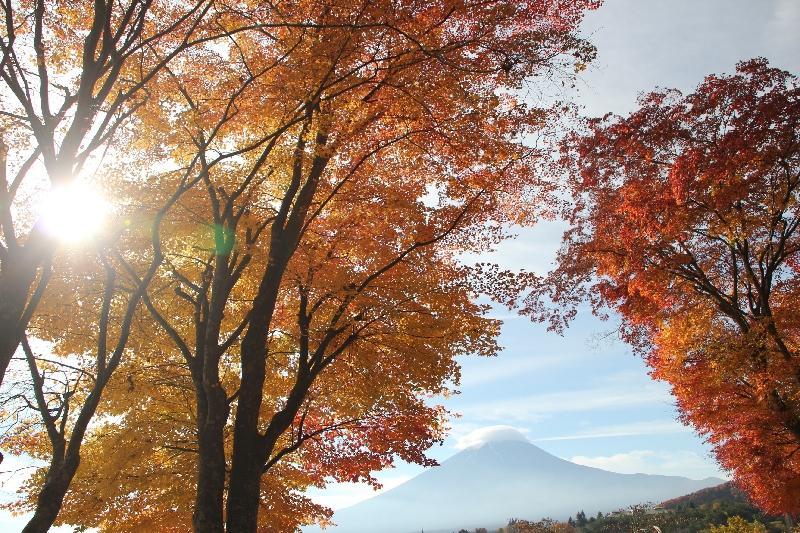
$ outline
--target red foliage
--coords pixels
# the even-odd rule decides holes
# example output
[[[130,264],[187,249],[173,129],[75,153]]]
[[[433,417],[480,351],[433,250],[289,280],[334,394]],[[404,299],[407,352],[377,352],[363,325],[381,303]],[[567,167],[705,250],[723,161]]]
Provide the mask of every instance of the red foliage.
[[[712,443],[719,461],[767,512],[800,512],[800,340],[798,265],[800,254],[798,187],[800,180],[800,89],[794,75],[769,67],[764,59],[755,59],[739,64],[735,76],[708,76],[695,92],[685,96],[677,91],[661,91],[641,97],[639,109],[627,117],[610,116],[586,122],[587,131],[574,134],[566,141],[558,167],[568,172],[574,201],[566,213],[574,228],[566,234],[558,267],[528,299],[528,312],[557,326],[563,324],[563,309],[554,314],[545,307],[543,295],[563,305],[573,305],[589,296],[599,313],[606,305],[621,313],[623,336],[646,356],[654,378],[670,382],[684,422],[692,425]]]

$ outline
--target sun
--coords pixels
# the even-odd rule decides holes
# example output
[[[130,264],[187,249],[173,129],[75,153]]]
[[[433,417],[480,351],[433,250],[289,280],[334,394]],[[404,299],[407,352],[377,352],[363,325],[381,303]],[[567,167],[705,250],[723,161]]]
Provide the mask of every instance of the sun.
[[[97,237],[108,221],[111,210],[111,205],[100,193],[89,184],[79,181],[67,185],[56,186],[49,191],[40,208],[40,223],[43,230],[54,239],[67,244],[76,244]]]

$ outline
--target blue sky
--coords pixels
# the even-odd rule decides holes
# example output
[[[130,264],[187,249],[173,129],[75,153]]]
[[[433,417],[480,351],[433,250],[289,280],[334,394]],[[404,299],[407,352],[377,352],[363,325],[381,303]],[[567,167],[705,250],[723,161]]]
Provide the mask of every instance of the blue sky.
[[[614,471],[680,475],[699,479],[710,476],[723,477],[703,440],[679,422],[667,386],[649,379],[646,366],[612,335],[615,323],[599,321],[587,311],[580,314],[563,337],[547,332],[545,327],[498,309],[496,316],[505,320],[500,341],[504,349],[496,359],[463,358],[462,393],[445,401],[446,407],[462,415],[452,421],[451,437],[430,453],[440,461],[484,437],[492,426],[511,426],[523,432],[533,443],[561,458]],[[660,86],[690,91],[709,73],[733,72],[737,61],[763,55],[775,66],[800,74],[800,0],[606,0],[604,5],[586,18],[581,30],[598,48],[598,59],[579,79],[573,97],[584,109],[585,114],[626,113],[634,108],[639,94]],[[521,231],[517,240],[504,243],[490,258],[507,267],[546,272],[557,248],[562,225],[550,223]],[[314,492],[315,499],[339,509],[376,494],[368,486],[345,484]],[[388,489],[420,473],[419,466],[400,465],[377,476]]]
[[[613,471],[670,474],[699,478],[720,474],[702,439],[675,421],[676,414],[666,386],[650,381],[644,364],[622,344],[606,337],[615,324],[600,322],[588,313],[582,313],[563,337],[546,332],[545,328],[500,310],[496,317],[504,319],[501,356],[491,359],[463,358],[462,393],[444,402],[448,408],[463,415],[452,421],[452,433],[443,446],[433,449],[430,454],[441,461],[486,434],[486,427],[502,425],[519,429],[535,444],[560,457]],[[767,57],[774,65],[800,74],[800,0],[606,0],[605,5],[587,17],[582,31],[599,49],[598,59],[580,78],[574,96],[588,115],[631,111],[639,93],[661,86],[692,90],[707,73],[732,72],[737,61],[757,56]],[[491,257],[506,267],[545,271],[558,245],[561,226],[551,223],[520,232],[519,239],[503,244]],[[349,484],[312,492],[317,500],[339,509],[376,494],[367,486]],[[389,489],[421,472],[420,467],[402,465],[377,475]],[[0,512],[0,531],[15,530],[24,522]],[[0,487],[5,491],[14,491],[14,479]]]

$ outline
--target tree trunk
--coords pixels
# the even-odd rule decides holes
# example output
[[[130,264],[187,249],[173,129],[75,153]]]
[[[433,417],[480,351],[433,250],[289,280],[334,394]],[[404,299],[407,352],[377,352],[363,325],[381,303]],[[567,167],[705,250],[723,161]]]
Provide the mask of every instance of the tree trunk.
[[[194,530],[198,533],[224,533],[224,498],[226,463],[224,444],[224,430],[228,416],[227,400],[221,388],[217,388],[215,393],[204,395],[202,385],[198,385],[198,447],[197,488],[193,517]]]
[[[74,457],[57,466],[47,479],[37,499],[37,505],[33,516],[23,529],[21,533],[46,533],[53,525],[61,508],[65,496],[78,467],[79,457]]]
[[[261,481],[265,464],[273,452],[280,437],[290,426],[301,406],[313,379],[309,373],[300,372],[294,386],[287,399],[284,408],[274,414],[269,423],[266,434],[262,436],[258,430],[258,417],[247,416],[242,418],[243,423],[237,426],[228,502],[227,533],[253,533],[257,531]],[[237,424],[241,420],[237,417]]]
[[[252,533],[257,531],[260,482],[264,460],[263,439],[258,431],[258,421],[262,399],[261,395],[265,374],[263,358],[247,348],[249,343],[245,341],[242,352],[242,380],[236,415],[230,484],[227,505],[227,533]]]
[[[25,269],[25,265],[13,265],[8,271],[0,273],[0,384],[2,383],[8,366],[21,341],[22,334],[27,324],[21,324],[30,289],[36,274],[36,268]]]
[[[20,344],[22,336],[28,326],[24,316],[31,289],[42,265],[47,263],[52,253],[52,243],[35,226],[23,247],[8,250],[8,255],[0,266],[0,384],[2,384],[7,367]],[[36,302],[31,302],[34,307]]]
[[[241,345],[241,381],[234,425],[234,436],[227,504],[226,524],[228,533],[253,533],[257,532],[260,495],[260,483],[265,463],[277,439],[291,422],[293,414],[286,420],[287,413],[285,409],[275,415],[270,422],[266,437],[260,434],[259,424],[266,373],[265,367],[267,354],[268,332],[273,316],[283,275],[299,241],[303,222],[314,194],[319,177],[324,169],[328,159],[316,157],[308,180],[302,187],[284,227],[293,191],[285,197],[281,208],[283,212],[272,224],[269,260],[254,300],[249,324]],[[318,135],[317,143],[324,146],[326,137]],[[300,176],[295,176],[297,186]],[[283,426],[276,433],[276,426]]]
[[[274,311],[281,279],[290,255],[286,246],[278,238],[273,237],[270,259],[253,305],[253,315],[241,345],[241,379],[235,419],[230,481],[227,502],[227,533],[253,532],[257,530],[261,475],[265,459],[264,440],[259,431],[259,420],[263,397],[263,389],[266,375],[267,333]]]
[[[262,473],[263,453],[259,442],[253,440],[245,445],[240,442],[238,455],[239,461],[234,463],[231,474],[231,483],[229,491],[227,510],[227,533],[255,533],[258,528],[258,516],[260,496],[260,484]]]

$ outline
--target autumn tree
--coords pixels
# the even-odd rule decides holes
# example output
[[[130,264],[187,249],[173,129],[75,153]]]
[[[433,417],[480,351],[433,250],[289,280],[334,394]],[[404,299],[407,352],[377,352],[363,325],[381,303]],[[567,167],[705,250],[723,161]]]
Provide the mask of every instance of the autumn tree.
[[[50,2],[36,1],[2,2],[3,24],[0,36],[2,91],[2,138],[0,142],[0,350],[0,383],[21,340],[30,378],[9,385],[3,413],[18,420],[2,441],[13,451],[27,452],[48,462],[37,483],[35,513],[25,531],[47,531],[54,520],[80,461],[82,444],[109,381],[122,360],[136,307],[163,259],[155,241],[149,257],[142,258],[141,242],[122,251],[123,238],[99,239],[81,259],[62,248],[65,230],[86,231],[74,224],[83,211],[97,209],[80,186],[92,180],[113,191],[112,180],[105,179],[107,158],[131,159],[131,147],[153,143],[139,143],[131,122],[142,123],[144,106],[169,64],[206,45],[238,28],[222,29],[216,21],[229,9],[206,0],[184,3],[160,2]],[[161,216],[196,176],[184,177],[180,185],[159,180],[166,203],[146,214],[157,222],[142,221],[155,236]],[[56,341],[61,345],[52,357],[40,357],[25,338],[31,327],[36,338]],[[71,314],[37,317],[37,309],[66,296],[72,299]],[[54,279],[77,286],[48,295],[48,284]],[[19,407],[30,408],[34,420],[20,418]],[[146,180],[163,174],[163,169],[153,167]],[[70,340],[79,332],[88,339],[76,344]],[[117,189],[116,202],[126,202],[126,196]],[[138,225],[138,220],[126,218],[125,225]],[[110,230],[111,234],[128,231],[123,227]],[[148,230],[143,245],[149,247]],[[41,431],[33,438],[32,428]]]
[[[723,526],[713,526],[709,529],[710,533],[764,533],[768,530],[764,525],[757,521],[751,523],[740,517],[736,516],[728,519],[727,524]]]
[[[0,34],[0,187],[0,383],[36,309],[52,271],[53,256],[59,244],[34,211],[48,192],[56,203],[76,202],[72,195],[63,192],[102,167],[94,156],[101,148],[107,151],[131,116],[139,110],[149,95],[148,84],[155,81],[166,65],[190,47],[211,38],[203,23],[214,3],[209,0],[182,3],[151,1],[114,2],[110,0],[81,1],[7,0],[1,4],[3,22]]]
[[[50,463],[40,485],[35,514],[25,531],[48,530],[79,463],[82,442],[106,386],[124,354],[131,321],[144,290],[160,264],[162,255],[154,249],[151,263],[135,274],[126,263],[126,272],[114,257],[120,243],[97,243],[101,249],[88,255],[101,261],[76,261],[85,271],[57,269],[69,262],[60,248],[63,229],[52,224],[70,224],[70,218],[80,218],[80,210],[97,208],[74,185],[90,181],[89,174],[100,175],[100,185],[113,190],[102,161],[110,156],[130,159],[130,146],[140,144],[130,123],[141,125],[143,107],[170,63],[206,46],[235,28],[222,29],[216,22],[228,9],[209,1],[176,4],[168,2],[10,2],[3,2],[4,24],[0,39],[2,90],[3,139],[0,148],[1,181],[0,202],[2,241],[0,245],[0,382],[21,339],[30,374],[26,391],[14,384],[7,407],[14,411],[21,404],[32,409],[47,440],[29,443],[25,450]],[[55,301],[66,294],[87,312],[71,312],[85,320],[81,326],[73,319],[74,328],[96,341],[87,363],[84,353],[68,353],[76,347],[65,333],[65,314],[45,326],[35,316],[43,298]],[[25,330],[32,327],[39,338],[58,340],[64,347],[39,370],[40,361],[25,340]],[[54,278],[82,286],[46,297],[48,283]],[[3,441],[15,451],[17,441],[29,428],[19,422]],[[91,284],[105,278],[105,287],[98,296]],[[162,193],[169,197],[174,184],[161,181]],[[153,167],[146,179],[154,179],[162,170]],[[36,204],[44,204],[44,212],[36,212]],[[125,201],[118,190],[116,201]]]
[[[117,531],[139,527],[187,529],[186,499],[194,499],[191,520],[196,531],[284,530],[319,517],[320,510],[293,492],[329,479],[374,481],[369,474],[398,458],[430,465],[423,451],[443,436],[444,412],[425,403],[459,381],[456,354],[494,354],[496,326],[472,300],[477,289],[491,286],[456,260],[462,252],[483,250],[501,238],[503,223],[530,223],[536,218],[539,183],[531,165],[538,152],[520,140],[543,127],[549,112],[521,101],[529,79],[559,73],[591,59],[594,50],[573,34],[584,12],[598,2],[553,0],[470,2],[444,0],[432,2],[297,2],[284,6],[242,4],[214,21],[229,38],[204,48],[192,61],[170,62],[158,87],[138,110],[142,140],[199,181],[164,219],[159,244],[166,267],[155,275],[143,299],[147,311],[134,322],[127,371],[112,377],[102,428],[90,433],[91,463],[83,462],[63,516],[76,523]],[[142,159],[125,170],[145,198],[161,186],[144,179],[152,168]],[[116,443],[115,434],[131,445],[130,461],[107,463]],[[188,483],[187,468],[197,468],[193,483]],[[170,477],[157,464],[170,464]]]
[[[798,316],[800,247],[798,197],[800,174],[800,93],[795,77],[758,59],[739,64],[735,76],[709,76],[694,92],[685,96],[676,90],[655,92],[642,97],[639,109],[626,117],[608,116],[586,122],[586,129],[568,138],[558,170],[566,173],[574,202],[565,210],[572,227],[565,235],[557,269],[534,290],[527,310],[560,328],[569,314],[547,312],[545,294],[567,309],[588,297],[600,313],[608,306],[622,317],[622,335],[644,354],[654,377],[670,383],[683,420],[692,425],[713,444],[717,458],[759,505],[771,513],[800,512],[800,366]]]
[[[159,227],[166,212],[192,184],[185,178],[154,217],[149,234],[155,244],[149,253],[137,252],[138,268],[127,271],[114,263],[129,262],[119,254],[126,243],[120,238],[95,250],[57,255],[61,264],[53,284],[64,289],[42,299],[39,312],[52,312],[61,329],[37,329],[41,325],[48,325],[52,320],[34,316],[28,326],[39,340],[49,340],[55,348],[54,353],[37,355],[25,334],[21,340],[29,378],[13,384],[3,403],[3,415],[15,417],[15,423],[3,434],[2,445],[13,452],[26,453],[49,463],[37,475],[35,512],[23,530],[27,533],[48,531],[55,521],[67,492],[80,464],[84,440],[110,381],[123,361],[136,312],[149,284],[161,266],[163,255],[157,245]],[[94,349],[88,353],[74,352],[73,335],[79,335],[94,341]],[[37,416],[32,420],[21,412],[27,407]]]

